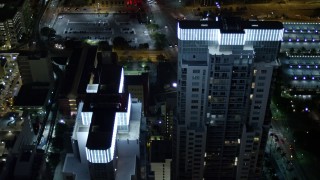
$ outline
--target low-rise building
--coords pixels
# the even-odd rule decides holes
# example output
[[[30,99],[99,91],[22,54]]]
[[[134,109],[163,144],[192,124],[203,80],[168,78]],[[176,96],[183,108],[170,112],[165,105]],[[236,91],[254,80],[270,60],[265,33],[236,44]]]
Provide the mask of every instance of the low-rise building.
[[[52,83],[54,79],[52,64],[49,57],[40,53],[32,52],[21,52],[17,58],[17,60],[20,76],[21,74],[22,84],[34,83],[35,82],[48,83]]]
[[[143,110],[145,114],[148,112],[148,106],[149,88],[149,77],[148,73],[143,73],[140,75],[126,75],[125,77],[126,81],[125,85],[126,84],[127,91],[131,94],[133,98],[137,98],[141,103],[142,101]]]
[[[172,152],[172,148],[171,141],[167,140],[155,140],[151,142],[150,155],[150,159],[151,171],[154,173],[153,178],[155,180],[170,180],[171,178],[171,170]]]

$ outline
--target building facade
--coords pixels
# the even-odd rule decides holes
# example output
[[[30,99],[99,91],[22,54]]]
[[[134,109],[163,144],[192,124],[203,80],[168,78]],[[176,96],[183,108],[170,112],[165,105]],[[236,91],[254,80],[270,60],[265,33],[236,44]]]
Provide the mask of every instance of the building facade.
[[[10,1],[6,1],[0,2],[0,49],[4,49],[5,50],[10,49],[18,45],[18,41],[22,39],[23,35],[30,32],[29,28],[31,24],[33,18],[31,12],[30,1],[26,0],[14,0]]]
[[[97,56],[97,47],[91,46],[92,47],[77,48],[73,51],[72,55],[68,58],[66,65],[65,72],[63,73],[63,77],[64,81],[60,91],[58,100],[59,106],[59,111],[65,116],[70,117],[78,112],[77,111],[78,105],[81,100],[83,95],[86,94],[86,85],[89,83],[92,76],[92,69],[95,69],[95,65],[98,61]]]
[[[153,178],[155,180],[170,180],[171,172],[172,152],[172,148],[171,144],[172,144],[170,140],[152,140],[150,144],[150,168],[153,173],[153,175],[149,179]]]
[[[126,83],[125,81],[127,92],[129,92],[132,96],[133,98],[137,98],[141,103],[142,101],[142,105],[144,113],[147,113],[148,111],[148,106],[149,88],[149,74],[147,73],[143,73],[140,75],[125,75]]]
[[[29,54],[25,55],[23,53],[18,56],[17,60],[20,76],[21,74],[22,83],[25,84],[31,83],[38,82],[52,83],[54,79],[52,64],[49,57],[38,57]]]
[[[131,94],[124,92],[124,72],[121,66],[103,65],[98,63],[96,67],[97,73],[93,73],[90,81],[85,88],[86,92],[79,103],[77,110],[74,130],[71,138],[73,153],[67,154],[62,171],[64,179],[87,180],[89,179],[94,180],[108,179],[113,180],[122,180],[139,179],[140,175],[140,134],[141,112],[142,104],[135,99],[131,99]]]
[[[242,21],[238,19],[218,19],[214,21],[179,21],[178,26],[179,51],[178,58],[177,119],[174,123],[173,138],[173,179],[252,179],[260,177],[262,159],[271,119],[269,109],[270,87],[272,81],[273,68],[278,65],[276,59],[283,33],[283,25],[279,22],[260,22]]]

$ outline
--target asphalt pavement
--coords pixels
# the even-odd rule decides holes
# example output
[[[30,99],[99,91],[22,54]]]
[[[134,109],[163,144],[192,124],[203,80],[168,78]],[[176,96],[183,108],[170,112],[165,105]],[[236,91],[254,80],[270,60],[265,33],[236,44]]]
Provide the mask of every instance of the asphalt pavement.
[[[133,13],[93,13],[60,13],[57,18],[53,26],[56,31],[56,35],[65,39],[70,39],[72,38],[88,40],[100,40],[107,41],[111,44],[114,37],[121,36],[125,38],[129,44],[129,45],[137,47],[143,43],[152,43],[149,35],[147,35],[143,32],[147,31],[147,30],[144,24],[140,24],[137,19]]]
[[[276,161],[279,167],[279,168],[286,179],[290,179],[297,178],[302,180],[306,179],[307,176],[305,171],[301,167],[298,160],[297,159],[295,151],[293,151],[293,148],[295,148],[294,144],[294,140],[291,134],[290,133],[286,133],[287,131],[280,125],[276,121],[272,121],[272,129],[270,129],[270,135],[268,139],[268,143],[270,144],[266,146],[269,147],[270,152],[272,152],[271,154]]]

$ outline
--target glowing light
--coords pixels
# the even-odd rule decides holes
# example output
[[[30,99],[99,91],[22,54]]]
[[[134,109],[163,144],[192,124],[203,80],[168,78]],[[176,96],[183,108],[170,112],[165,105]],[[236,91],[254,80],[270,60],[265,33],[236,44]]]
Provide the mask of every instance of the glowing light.
[[[81,117],[83,126],[84,125],[90,125],[93,113],[94,112],[81,112]]]
[[[65,122],[62,118],[61,120],[60,118],[59,123],[64,124],[65,124]]]
[[[238,162],[238,157],[235,157],[234,164],[236,167]]]
[[[97,93],[99,88],[99,84],[88,84],[86,90],[87,93]]]
[[[283,39],[283,29],[280,30],[276,29],[244,29],[245,33],[244,34],[232,33],[222,33],[221,34],[220,29],[208,29],[181,29],[178,22],[177,34],[179,39],[182,40],[192,40],[199,41],[203,40],[208,41],[218,41],[219,44],[230,45],[243,45],[245,41],[279,41]]]
[[[119,88],[118,92],[121,93],[123,92],[124,82],[124,71],[122,67],[121,71],[121,75]]]
[[[97,150],[93,149],[94,150],[88,149],[86,146],[86,152],[87,160],[92,163],[107,163],[112,161],[114,157],[115,145],[116,141],[117,127],[118,121],[116,117],[114,123],[113,128],[112,139],[111,143],[111,147],[108,149],[101,150]]]

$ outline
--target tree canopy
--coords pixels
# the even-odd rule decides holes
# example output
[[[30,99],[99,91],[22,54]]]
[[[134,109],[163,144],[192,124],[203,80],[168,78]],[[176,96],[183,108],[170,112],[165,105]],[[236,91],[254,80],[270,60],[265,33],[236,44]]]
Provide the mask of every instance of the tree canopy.
[[[159,29],[159,25],[158,24],[150,23],[152,24],[147,24],[146,26],[148,30],[155,31]]]
[[[166,46],[167,42],[166,35],[164,34],[158,33],[154,33],[151,35],[152,39],[156,40],[155,41],[155,45],[156,49],[162,50],[160,49],[162,49]]]
[[[129,45],[125,38],[120,36],[118,36],[114,38],[113,41],[113,48],[123,50],[123,49],[127,49],[129,46]]]
[[[43,27],[42,29],[41,27],[40,34],[49,38],[55,36],[56,32],[53,28],[45,27]]]
[[[111,49],[111,46],[110,46],[108,41],[99,41],[99,43],[98,44],[100,49],[103,50],[107,50],[107,51]]]

